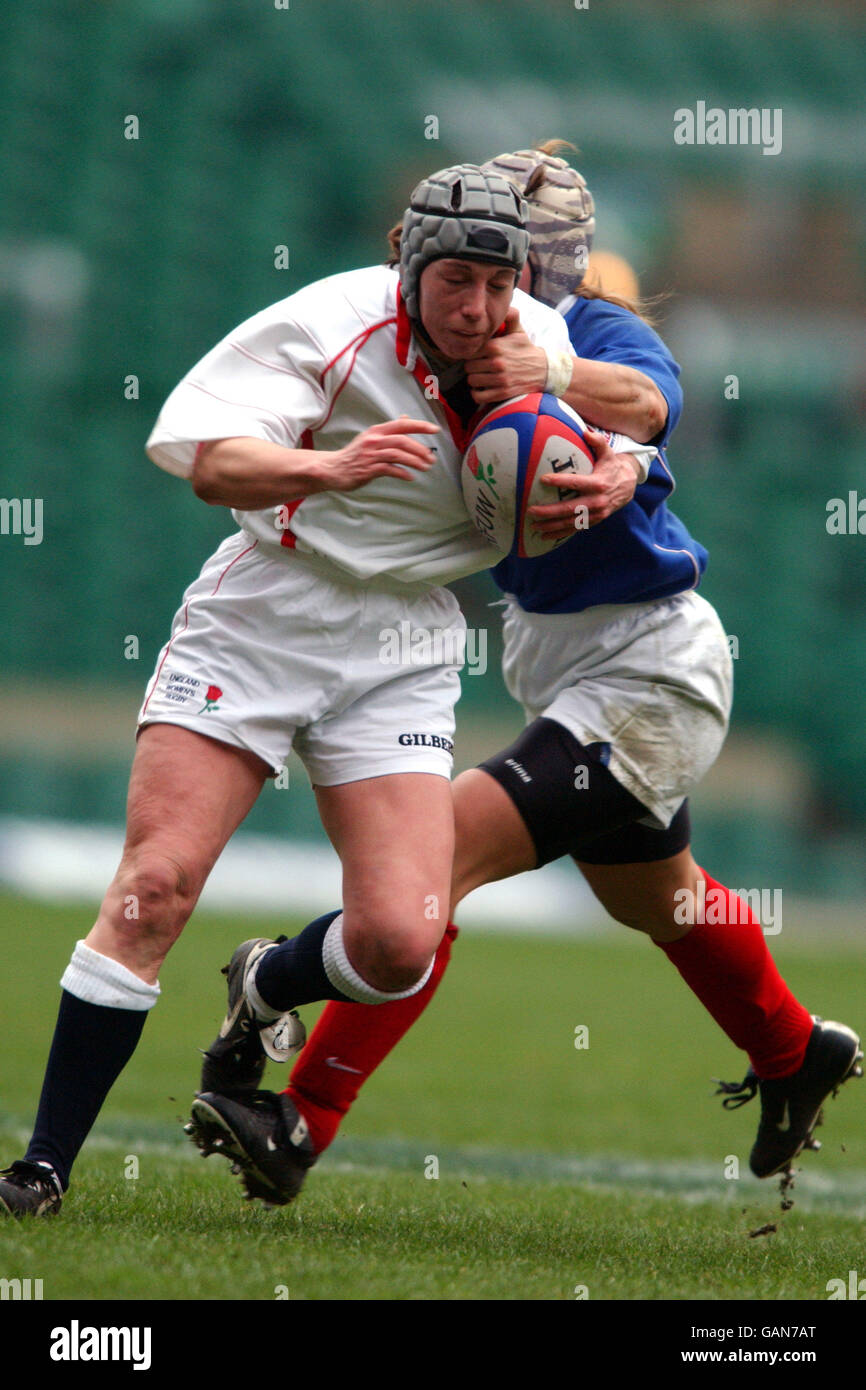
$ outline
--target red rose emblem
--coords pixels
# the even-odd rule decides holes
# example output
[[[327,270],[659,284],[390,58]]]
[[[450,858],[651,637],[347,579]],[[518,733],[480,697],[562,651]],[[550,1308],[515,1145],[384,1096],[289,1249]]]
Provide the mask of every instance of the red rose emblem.
[[[201,712],[207,712],[215,708],[219,699],[223,696],[223,691],[215,685],[210,685],[207,690],[205,698],[205,704]]]

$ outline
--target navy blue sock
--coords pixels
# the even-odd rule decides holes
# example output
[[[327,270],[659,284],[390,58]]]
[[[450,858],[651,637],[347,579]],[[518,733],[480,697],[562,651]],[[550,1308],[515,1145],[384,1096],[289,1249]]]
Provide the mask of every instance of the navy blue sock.
[[[63,989],[57,1022],[45,1074],[34,1131],[25,1157],[29,1160],[48,1162],[54,1169],[64,1189],[68,1186],[71,1168],[114,1082],[132,1055],[139,1040],[147,1014],[147,1010],[128,1010],[87,1003]]]
[[[256,969],[255,986],[263,1001],[276,1010],[284,1011],[319,1000],[347,1000],[348,996],[336,989],[329,980],[324,968],[322,956],[323,941],[328,928],[340,913],[339,909],[322,916],[311,923],[297,936],[266,952]]]

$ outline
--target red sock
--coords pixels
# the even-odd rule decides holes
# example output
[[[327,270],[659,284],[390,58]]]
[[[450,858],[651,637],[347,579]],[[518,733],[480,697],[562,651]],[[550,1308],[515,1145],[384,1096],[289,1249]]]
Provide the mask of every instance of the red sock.
[[[392,1003],[372,1005],[330,1001],[322,1013],[293,1070],[287,1093],[307,1121],[313,1146],[319,1154],[333,1141],[343,1116],[347,1113],[365,1082],[423,1012],[435,993],[450,958],[451,945],[458,932],[457,926],[449,923],[436,953],[432,972],[423,989],[405,999]]]
[[[698,921],[685,936],[674,942],[658,942],[690,988],[730,1039],[748,1054],[755,1072],[762,1080],[792,1075],[801,1065],[814,1023],[808,1011],[794,998],[777,969],[768,950],[760,922],[739,896],[700,871],[706,880],[705,921]]]

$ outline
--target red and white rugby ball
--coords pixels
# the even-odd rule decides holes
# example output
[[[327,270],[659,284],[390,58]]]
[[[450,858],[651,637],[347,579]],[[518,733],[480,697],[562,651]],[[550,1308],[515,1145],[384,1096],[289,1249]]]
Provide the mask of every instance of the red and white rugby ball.
[[[570,537],[550,540],[537,535],[528,507],[573,499],[579,494],[539,482],[543,475],[556,472],[590,474],[595,458],[584,437],[586,427],[580,416],[559,398],[547,393],[532,393],[502,403],[487,414],[474,431],[462,461],[461,480],[464,499],[477,529],[502,553],[527,558],[541,556],[564,544]]]

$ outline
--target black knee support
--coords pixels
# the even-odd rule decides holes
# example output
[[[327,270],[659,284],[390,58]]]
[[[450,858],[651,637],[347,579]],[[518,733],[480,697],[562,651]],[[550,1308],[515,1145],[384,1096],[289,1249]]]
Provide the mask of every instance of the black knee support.
[[[603,743],[583,744],[555,720],[541,716],[532,722],[508,748],[481,763],[480,767],[499,782],[516,806],[535,844],[539,867],[566,854],[589,863],[649,862],[671,857],[689,844],[689,815],[685,801],[666,831],[639,824],[649,814],[646,807],[621,785],[606,766],[611,746]]]

